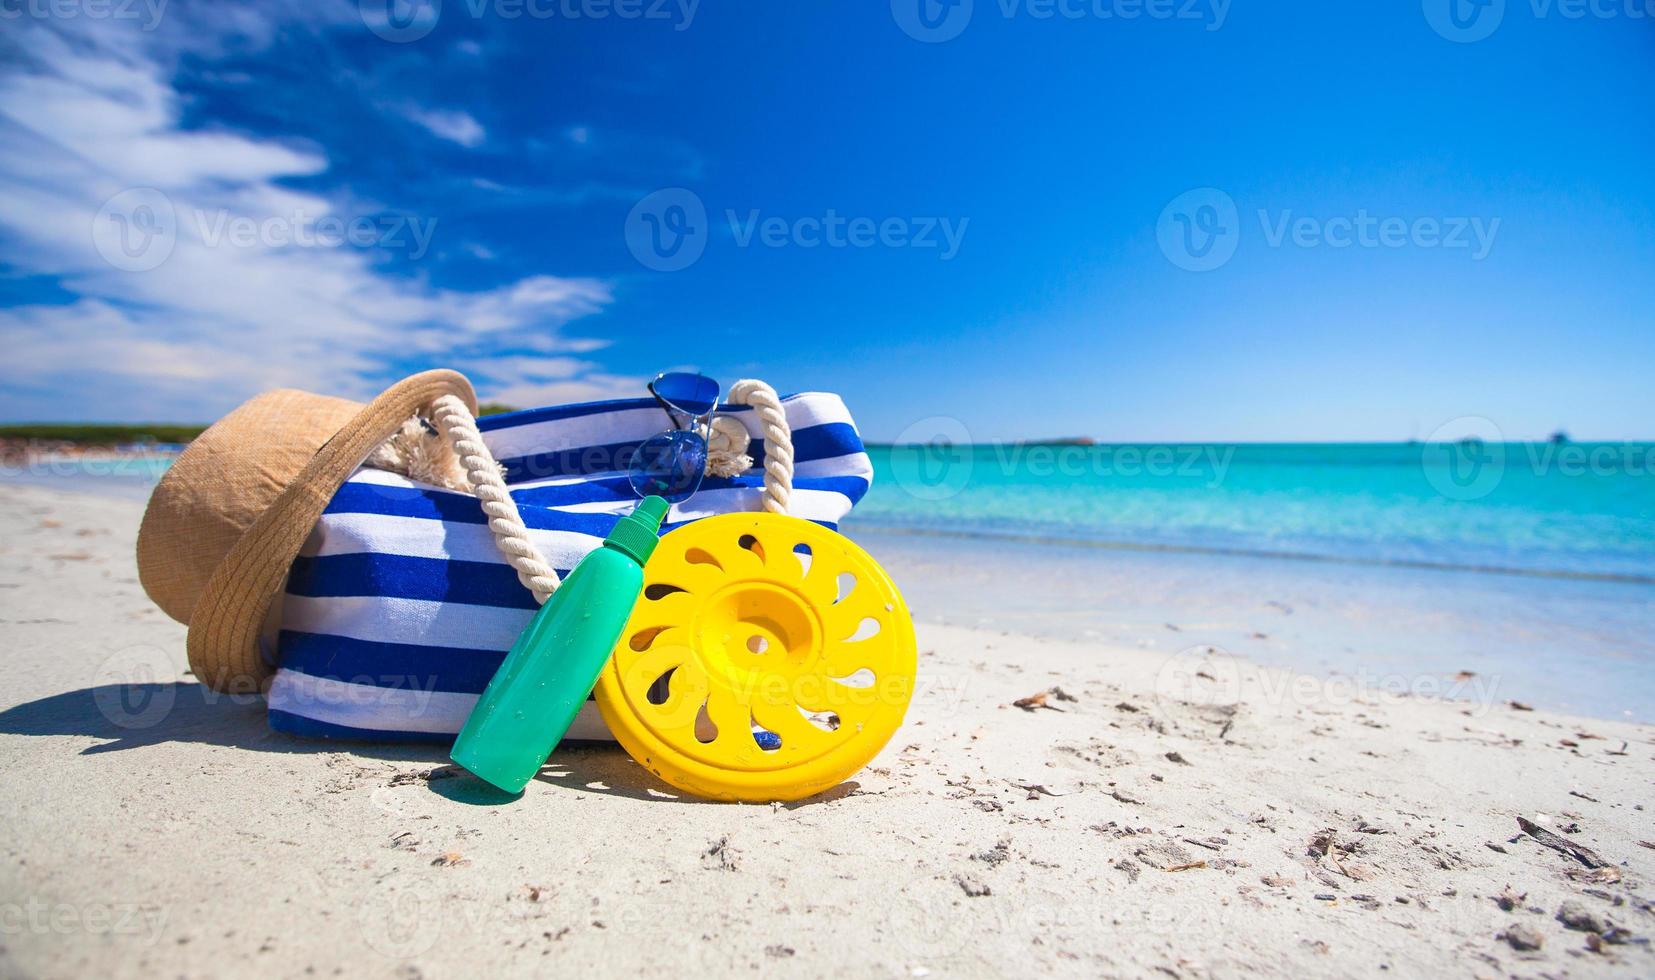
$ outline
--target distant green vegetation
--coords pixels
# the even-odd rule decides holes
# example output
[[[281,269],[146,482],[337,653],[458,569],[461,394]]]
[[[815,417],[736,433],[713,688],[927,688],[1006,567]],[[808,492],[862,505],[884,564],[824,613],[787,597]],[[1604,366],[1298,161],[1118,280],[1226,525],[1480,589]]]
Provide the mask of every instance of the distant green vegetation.
[[[478,409],[478,417],[515,412],[519,410],[517,407],[496,402],[484,402],[479,404]]]
[[[135,442],[188,443],[206,427],[198,425],[149,424],[125,425],[86,423],[28,423],[22,424],[0,425],[0,439],[25,441],[29,440],[56,441],[95,445],[108,445]]]

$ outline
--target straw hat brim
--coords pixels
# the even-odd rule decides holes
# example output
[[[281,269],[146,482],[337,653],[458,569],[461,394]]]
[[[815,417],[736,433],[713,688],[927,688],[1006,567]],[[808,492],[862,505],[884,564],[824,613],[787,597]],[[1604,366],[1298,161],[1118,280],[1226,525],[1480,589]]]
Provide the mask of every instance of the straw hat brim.
[[[332,436],[268,508],[252,524],[213,571],[191,615],[186,643],[190,667],[198,680],[217,691],[242,694],[262,691],[275,670],[274,658],[261,650],[260,638],[275,599],[284,588],[290,567],[334,494],[375,448],[395,433],[404,422],[444,394],[458,395],[475,413],[477,404],[472,386],[464,376],[451,370],[432,370],[406,378],[380,394]]]

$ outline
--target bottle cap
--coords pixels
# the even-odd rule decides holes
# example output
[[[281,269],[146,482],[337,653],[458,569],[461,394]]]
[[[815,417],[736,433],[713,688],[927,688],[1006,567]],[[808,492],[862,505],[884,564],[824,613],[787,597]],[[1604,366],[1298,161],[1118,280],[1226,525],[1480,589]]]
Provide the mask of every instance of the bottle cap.
[[[633,512],[619,521],[605,540],[605,544],[625,553],[641,566],[647,562],[658,542],[658,530],[668,511],[670,505],[663,497],[653,495],[644,498]]]

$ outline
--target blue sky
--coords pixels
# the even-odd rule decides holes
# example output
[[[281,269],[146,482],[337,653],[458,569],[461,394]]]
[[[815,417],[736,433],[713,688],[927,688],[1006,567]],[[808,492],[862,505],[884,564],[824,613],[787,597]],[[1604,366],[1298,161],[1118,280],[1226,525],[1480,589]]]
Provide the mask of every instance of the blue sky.
[[[925,434],[945,416],[978,440],[1080,434],[1118,440],[1386,440],[1448,432],[1482,417],[1507,437],[1655,438],[1655,195],[1648,178],[1655,155],[1655,13],[1644,0],[1497,0],[1482,9],[1451,0],[1339,3],[1190,0],[904,0],[869,4],[619,0],[450,0],[387,19],[385,0],[258,6],[132,0],[110,7],[6,0],[0,57],[0,419],[209,420],[263,387],[291,385],[361,398],[412,369],[459,366],[487,396],[525,406],[636,393],[653,373],[672,366],[843,393],[869,439]]]

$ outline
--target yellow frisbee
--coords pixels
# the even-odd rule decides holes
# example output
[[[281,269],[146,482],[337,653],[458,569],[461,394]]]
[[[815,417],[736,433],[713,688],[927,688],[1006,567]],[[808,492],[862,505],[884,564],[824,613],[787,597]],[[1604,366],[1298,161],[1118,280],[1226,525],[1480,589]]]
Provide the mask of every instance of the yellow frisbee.
[[[914,689],[916,653],[912,619],[893,582],[866,552],[842,535],[802,519],[767,513],[739,513],[701,519],[664,535],[645,569],[645,591],[594,689],[601,712],[614,736],[634,759],[677,789],[712,799],[755,802],[798,800],[836,785],[871,761],[899,727]]]

